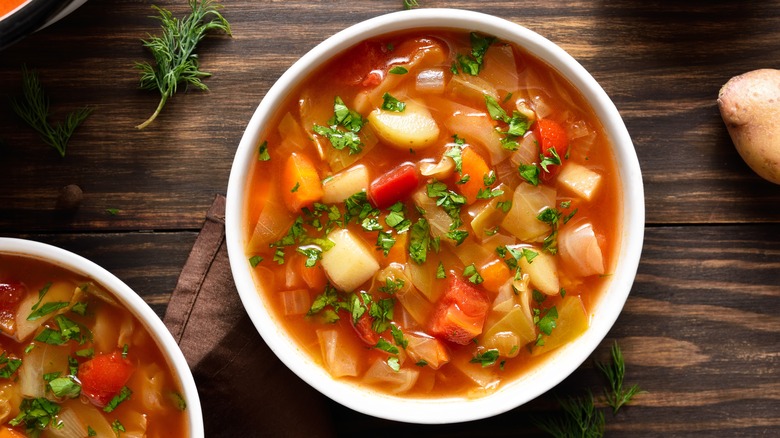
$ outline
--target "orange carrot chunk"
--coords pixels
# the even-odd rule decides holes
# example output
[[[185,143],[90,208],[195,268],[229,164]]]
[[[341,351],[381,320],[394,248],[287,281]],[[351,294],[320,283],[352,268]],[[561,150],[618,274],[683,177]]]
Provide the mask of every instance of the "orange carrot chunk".
[[[292,152],[285,163],[282,175],[281,186],[282,196],[288,208],[292,212],[298,212],[304,207],[310,206],[315,202],[321,199],[323,195],[323,191],[321,181],[315,166],[307,156]]]
[[[468,174],[468,180],[464,183],[460,184],[456,184],[457,190],[467,199],[467,203],[471,204],[475,202],[480,189],[485,189],[484,180],[485,175],[489,173],[490,169],[483,157],[471,147],[466,147],[461,150],[462,170],[461,174],[454,174],[455,181],[461,180]]]

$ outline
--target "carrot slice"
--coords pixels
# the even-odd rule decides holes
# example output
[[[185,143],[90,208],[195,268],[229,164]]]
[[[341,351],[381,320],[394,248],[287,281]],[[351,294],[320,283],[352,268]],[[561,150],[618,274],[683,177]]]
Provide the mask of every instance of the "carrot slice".
[[[468,175],[468,181],[462,184],[456,184],[457,190],[467,199],[467,203],[471,204],[475,202],[480,189],[485,189],[484,180],[485,175],[489,173],[490,169],[483,157],[471,147],[464,147],[461,152],[462,166],[462,175],[454,174],[455,181],[461,180],[462,176]]]
[[[497,258],[486,263],[480,270],[480,274],[483,279],[482,287],[491,292],[498,292],[498,290],[510,277],[512,275],[507,265],[503,260]]]
[[[296,153],[292,153],[288,158],[283,169],[281,183],[282,196],[288,208],[293,212],[298,212],[304,207],[309,206],[323,197],[323,191],[321,181],[318,173],[313,163],[307,156]]]

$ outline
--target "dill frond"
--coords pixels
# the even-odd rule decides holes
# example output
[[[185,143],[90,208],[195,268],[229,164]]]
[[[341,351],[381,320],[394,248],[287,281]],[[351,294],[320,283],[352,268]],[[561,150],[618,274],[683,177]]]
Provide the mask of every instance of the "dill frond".
[[[49,103],[37,73],[29,70],[24,65],[22,69],[23,89],[23,100],[11,99],[11,106],[15,113],[37,132],[43,141],[55,149],[61,157],[65,157],[68,141],[76,129],[91,114],[92,108],[84,107],[68,114],[64,123],[58,123],[52,126],[49,122]]]
[[[620,346],[615,342],[612,347],[611,352],[612,359],[610,363],[606,363],[596,362],[597,367],[601,370],[609,382],[610,388],[604,390],[605,397],[608,405],[612,408],[614,415],[624,405],[630,402],[633,397],[638,394],[643,392],[636,383],[627,390],[623,391],[623,384],[625,373],[625,363]]]
[[[143,129],[157,117],[169,98],[175,94],[180,83],[202,90],[209,90],[201,80],[212,75],[199,70],[199,59],[195,51],[199,42],[211,31],[220,31],[232,36],[229,23],[219,12],[221,6],[210,0],[190,0],[191,13],[182,19],[175,18],[170,11],[160,7],[151,6],[158,12],[162,30],[162,36],[149,36],[149,40],[142,40],[143,45],[151,52],[155,62],[154,66],[147,62],[136,63],[136,67],[141,71],[140,89],[157,90],[161,96],[159,103],[153,114],[136,128]]]

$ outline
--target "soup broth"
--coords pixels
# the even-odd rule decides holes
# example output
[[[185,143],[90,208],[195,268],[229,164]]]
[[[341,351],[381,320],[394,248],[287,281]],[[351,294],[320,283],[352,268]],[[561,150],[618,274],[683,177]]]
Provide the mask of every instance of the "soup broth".
[[[16,255],[0,254],[0,390],[0,431],[10,437],[116,437],[184,437],[188,435],[186,408],[178,380],[172,372],[163,354],[142,323],[99,284],[48,262]]]
[[[517,46],[481,34],[436,30],[392,34],[368,40],[348,49],[310,75],[282,105],[262,135],[250,177],[245,219],[247,255],[259,292],[292,337],[333,376],[404,397],[480,396],[527,372],[553,350],[574,340],[599,316],[591,312],[614,266],[621,222],[616,162],[601,124],[583,97],[558,72]]]

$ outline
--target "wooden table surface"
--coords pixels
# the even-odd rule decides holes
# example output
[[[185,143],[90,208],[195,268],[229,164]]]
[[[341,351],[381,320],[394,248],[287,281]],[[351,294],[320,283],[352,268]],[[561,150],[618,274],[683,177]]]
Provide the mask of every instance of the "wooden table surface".
[[[607,436],[655,437],[660,436],[780,436],[780,187],[761,180],[743,163],[731,143],[716,106],[717,91],[730,77],[757,68],[780,68],[780,0],[756,2],[593,0],[586,1],[418,0],[422,7],[455,7],[493,14],[526,26],[563,47],[586,67],[611,97],[624,118],[639,157],[646,190],[646,239],[636,281],[622,315],[594,356],[602,359],[615,339],[622,346],[627,364],[626,383],[638,383],[646,392],[616,417],[607,412]],[[215,75],[206,81],[211,91],[176,94],[155,122],[142,132],[133,128],[153,112],[159,96],[137,88],[139,77],[133,63],[151,59],[138,40],[160,30],[150,4],[162,5],[180,16],[187,11],[186,1],[90,0],[66,19],[0,52],[0,235],[44,241],[72,250],[101,264],[134,288],[162,316],[179,274],[215,194],[225,193],[232,159],[246,123],[269,87],[294,61],[326,37],[358,21],[402,9],[402,0],[315,1],[311,0],[224,0],[224,14],[233,27],[234,38],[211,37],[200,46],[202,69]],[[526,405],[492,419],[446,426],[417,426],[378,420],[333,404],[330,411],[341,436],[495,436],[542,435],[528,424],[528,416],[550,409],[553,398],[549,393]],[[36,70],[50,98],[55,119],[80,106],[90,106],[95,111],[75,134],[63,159],[10,111],[9,98],[21,95],[21,66]],[[575,394],[603,383],[590,360],[555,390],[560,394]],[[64,214],[54,207],[61,187],[77,183],[84,191],[83,203],[74,214]]]

